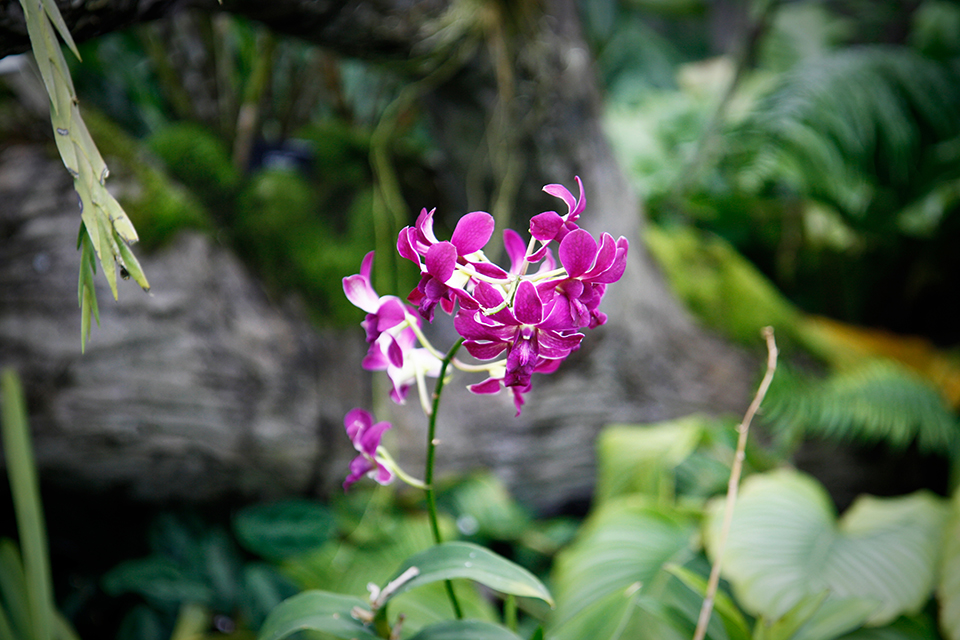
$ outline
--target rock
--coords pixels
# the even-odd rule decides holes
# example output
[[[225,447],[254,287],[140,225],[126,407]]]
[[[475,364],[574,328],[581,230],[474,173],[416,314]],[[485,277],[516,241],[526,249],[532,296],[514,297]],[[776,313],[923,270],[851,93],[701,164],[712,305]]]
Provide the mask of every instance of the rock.
[[[92,489],[122,487],[132,498],[203,500],[225,495],[264,497],[306,492],[338,483],[350,445],[342,435],[342,415],[368,395],[368,382],[359,367],[328,364],[360,362],[363,340],[316,332],[295,307],[277,308],[233,255],[207,235],[183,233],[168,247],[140,259],[153,287],[148,295],[131,282],[121,282],[120,301],[115,303],[102,276],[98,273],[99,327],[95,326],[84,354],[80,348],[80,316],[76,294],[79,254],[75,248],[79,219],[72,184],[61,164],[37,147],[17,146],[3,150],[0,160],[0,365],[14,365],[25,380],[39,466],[55,482],[87,485]]]

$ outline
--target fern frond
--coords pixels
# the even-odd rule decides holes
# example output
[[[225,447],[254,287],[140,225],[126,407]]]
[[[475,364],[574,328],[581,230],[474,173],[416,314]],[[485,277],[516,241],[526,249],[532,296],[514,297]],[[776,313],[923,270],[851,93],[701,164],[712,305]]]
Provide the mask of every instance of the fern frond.
[[[878,175],[889,184],[906,184],[916,172],[925,145],[931,136],[940,141],[955,136],[960,128],[960,80],[955,69],[923,57],[905,47],[868,46],[844,49],[804,60],[783,76],[767,97],[759,101],[754,113],[730,132],[747,164],[741,177],[754,187],[772,180],[784,180],[798,189],[834,204],[854,220],[862,219],[874,194],[873,183]]]
[[[815,436],[841,441],[884,442],[895,448],[903,448],[915,441],[922,451],[946,453],[953,450],[960,435],[960,425],[939,392],[922,378],[902,365],[888,360],[870,360],[853,368],[835,373],[822,380],[813,380],[781,368],[763,406],[764,419],[781,435],[802,436]]]

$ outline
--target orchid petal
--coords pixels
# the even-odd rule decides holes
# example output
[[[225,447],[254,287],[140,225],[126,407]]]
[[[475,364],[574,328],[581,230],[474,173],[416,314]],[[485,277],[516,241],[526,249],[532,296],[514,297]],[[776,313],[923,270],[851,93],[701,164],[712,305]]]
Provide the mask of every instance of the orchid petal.
[[[390,422],[383,421],[374,424],[360,434],[359,439],[360,446],[358,450],[372,457],[375,455],[376,451],[379,446],[384,432],[392,427]]]
[[[530,223],[529,231],[532,236],[538,240],[545,243],[554,239],[563,225],[563,220],[559,214],[553,211],[547,211],[532,217]]]
[[[427,272],[443,283],[450,279],[454,272],[457,258],[457,248],[450,242],[439,242],[430,247],[425,256],[425,261]]]
[[[481,382],[472,385],[468,385],[467,389],[474,394],[494,394],[500,392],[502,379],[496,378],[489,378]]]
[[[483,248],[492,236],[495,226],[494,218],[488,212],[476,211],[465,215],[458,221],[451,238],[451,242],[461,256],[470,254]]]
[[[514,313],[516,317],[521,323],[529,325],[535,325],[540,323],[543,318],[543,304],[534,284],[528,280],[524,280],[519,283],[514,302]]]
[[[578,229],[569,233],[560,244],[558,255],[562,264],[570,277],[575,278],[587,272],[593,264],[597,255],[597,245],[590,233],[582,229]]]
[[[503,233],[503,241],[506,252],[510,259],[511,263],[510,273],[518,273],[526,254],[526,246],[521,237],[517,232],[511,229],[506,229]]]
[[[356,448],[360,434],[371,426],[373,420],[371,414],[360,408],[355,408],[348,412],[344,419],[344,423],[347,434]]]

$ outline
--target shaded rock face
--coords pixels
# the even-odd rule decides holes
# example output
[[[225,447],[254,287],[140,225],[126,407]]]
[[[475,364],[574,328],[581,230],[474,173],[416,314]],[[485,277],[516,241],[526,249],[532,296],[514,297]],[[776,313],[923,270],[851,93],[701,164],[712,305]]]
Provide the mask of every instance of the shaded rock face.
[[[24,378],[40,468],[52,481],[101,488],[125,488],[131,497],[155,500],[172,498],[204,500],[223,495],[262,497],[312,491],[337,481],[326,476],[346,464],[348,443],[342,435],[342,415],[366,396],[368,383],[358,366],[332,366],[328,363],[356,363],[363,356],[359,341],[315,332],[297,311],[275,308],[235,257],[209,237],[184,234],[163,251],[140,257],[154,289],[147,295],[131,282],[121,282],[120,301],[115,303],[104,280],[98,273],[99,324],[81,355],[76,285],[79,255],[75,248],[79,220],[76,195],[63,166],[36,147],[9,147],[0,154],[0,366],[14,366]]]

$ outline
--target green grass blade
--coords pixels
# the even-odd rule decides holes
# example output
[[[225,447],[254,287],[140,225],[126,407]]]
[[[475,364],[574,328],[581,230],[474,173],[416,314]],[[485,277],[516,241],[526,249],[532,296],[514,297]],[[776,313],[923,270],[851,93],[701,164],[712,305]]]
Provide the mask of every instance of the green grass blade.
[[[3,404],[2,419],[2,437],[7,467],[17,520],[26,581],[28,602],[32,619],[31,626],[33,640],[52,640],[54,611],[45,524],[40,501],[38,482],[27,421],[23,394],[19,378],[12,369],[4,369],[0,376]]]

